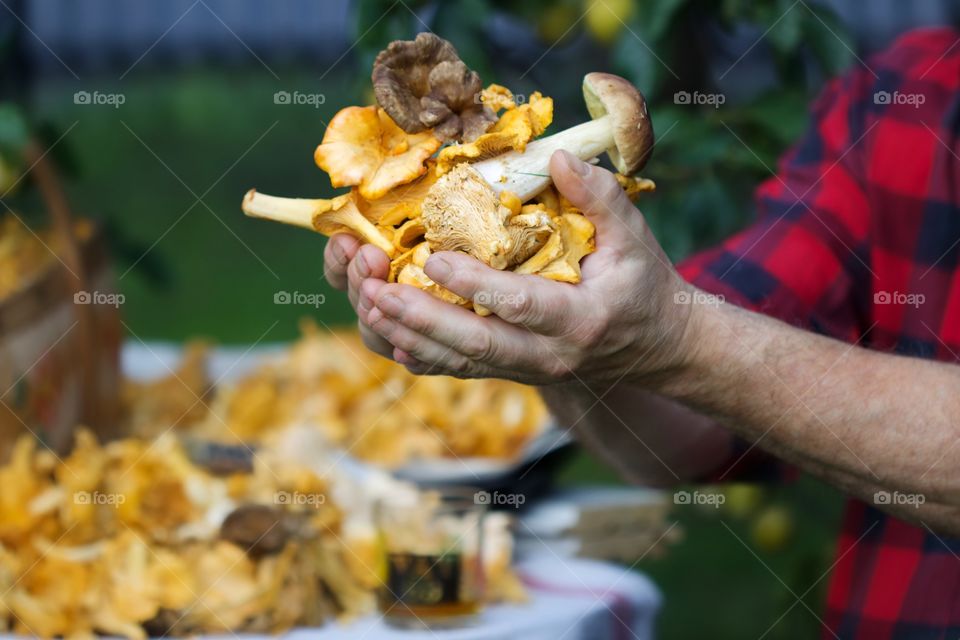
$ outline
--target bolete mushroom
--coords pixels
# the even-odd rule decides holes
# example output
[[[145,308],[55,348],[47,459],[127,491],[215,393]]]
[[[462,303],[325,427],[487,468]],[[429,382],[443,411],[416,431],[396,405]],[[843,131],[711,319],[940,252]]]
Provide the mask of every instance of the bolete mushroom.
[[[489,128],[497,120],[494,111],[477,99],[482,87],[479,75],[464,64],[451,43],[429,32],[423,32],[411,41],[394,41],[376,57],[371,78],[377,102],[404,131],[414,134],[432,127],[434,134],[446,141],[459,139],[472,140]]]
[[[605,151],[620,174],[630,175],[640,170],[648,161],[654,142],[654,133],[644,98],[636,88],[623,78],[607,73],[594,72],[586,75],[583,81],[584,99],[592,120],[541,139],[531,141],[523,152],[513,151],[474,163],[473,167],[490,185],[495,191],[509,190],[525,201],[536,195],[550,184],[549,161],[553,152],[563,149],[584,160],[596,157]]]

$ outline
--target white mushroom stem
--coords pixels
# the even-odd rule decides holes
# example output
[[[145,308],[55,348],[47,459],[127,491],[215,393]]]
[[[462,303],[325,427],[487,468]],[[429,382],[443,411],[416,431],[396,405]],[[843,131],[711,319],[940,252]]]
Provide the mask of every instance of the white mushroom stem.
[[[588,160],[599,156],[607,150],[615,147],[612,116],[606,115],[529,143],[523,153],[512,151],[489,159],[471,164],[497,193],[506,190],[516,194],[523,203],[538,194],[552,182],[549,172],[549,160],[555,151],[563,149],[583,160]]]
[[[330,209],[330,201],[321,199],[311,199],[278,197],[260,193],[252,189],[245,195],[242,205],[243,212],[250,217],[266,219],[314,230],[313,220],[315,215]]]

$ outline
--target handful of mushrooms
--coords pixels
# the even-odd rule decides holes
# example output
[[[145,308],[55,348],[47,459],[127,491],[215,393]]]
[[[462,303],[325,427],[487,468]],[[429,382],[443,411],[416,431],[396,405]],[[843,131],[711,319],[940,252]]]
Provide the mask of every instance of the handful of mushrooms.
[[[572,283],[580,282],[580,259],[595,250],[593,224],[554,189],[548,172],[551,153],[562,148],[588,162],[606,152],[630,198],[655,188],[653,181],[632,176],[645,165],[653,148],[653,130],[643,97],[626,79],[606,73],[589,73],[583,79],[583,96],[592,120],[537,140],[553,119],[553,101],[537,92],[519,105],[507,88],[494,84],[482,89],[479,75],[465,66],[450,43],[430,33],[421,33],[412,41],[393,41],[375,60],[372,79],[378,105],[342,108],[332,119],[315,154],[315,163],[328,174],[333,187],[351,187],[350,191],[330,199],[281,198],[249,190],[241,206],[246,215],[304,227],[325,235],[347,232],[383,250],[391,260],[389,281],[413,285],[448,301],[485,314],[489,312],[428,279],[422,267],[433,251],[462,251],[492,267]]]

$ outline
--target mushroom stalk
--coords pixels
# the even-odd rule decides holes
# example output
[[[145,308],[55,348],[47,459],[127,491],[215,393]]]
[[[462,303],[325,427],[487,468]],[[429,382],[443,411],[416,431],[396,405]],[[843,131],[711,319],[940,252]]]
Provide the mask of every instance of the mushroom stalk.
[[[547,137],[529,142],[524,152],[512,151],[472,164],[495,192],[507,191],[516,194],[523,203],[538,194],[552,182],[549,172],[550,158],[555,151],[562,149],[585,161],[596,158],[614,145],[613,117],[606,115],[600,118],[580,124]]]
[[[313,220],[315,215],[329,209],[329,200],[278,197],[260,193],[252,188],[244,197],[241,210],[249,217],[271,220],[304,228],[314,230]]]
[[[242,209],[246,216],[271,220],[305,228],[329,236],[335,233],[349,231],[363,240],[380,248],[391,258],[395,252],[395,248],[390,240],[369,220],[358,209],[351,193],[341,195],[329,200],[321,199],[284,198],[259,193],[252,188],[245,196],[242,205]]]

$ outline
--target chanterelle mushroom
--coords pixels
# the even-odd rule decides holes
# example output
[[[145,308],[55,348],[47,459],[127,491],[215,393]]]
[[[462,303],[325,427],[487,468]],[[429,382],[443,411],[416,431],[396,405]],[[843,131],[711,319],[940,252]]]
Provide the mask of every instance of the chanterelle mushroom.
[[[553,102],[551,98],[542,96],[539,92],[534,92],[527,103],[508,109],[490,130],[469,143],[449,145],[440,151],[437,160],[439,174],[447,171],[455,164],[466,161],[477,162],[512,151],[524,152],[531,140],[543,133],[553,120]]]
[[[242,210],[249,217],[261,218],[310,229],[328,236],[340,232],[349,232],[376,246],[392,257],[396,252],[393,243],[385,237],[381,231],[362,214],[357,207],[353,191],[331,199],[283,198],[260,193],[251,188],[245,195],[242,204]]]
[[[508,255],[513,247],[513,239],[506,229],[506,222],[512,212],[500,203],[498,197],[471,165],[463,163],[457,166],[438,180],[427,195],[421,207],[421,218],[426,229],[425,238],[433,251],[462,251],[497,269],[505,269],[508,265]]]
[[[477,99],[482,87],[480,77],[462,62],[452,44],[433,34],[420,32],[414,41],[394,41],[376,57],[372,73],[372,83],[378,103],[405,132],[413,134],[432,127],[435,135],[446,141],[461,139],[471,141],[487,130],[497,120],[494,111]]]
[[[424,236],[432,251],[462,251],[497,269],[507,269],[520,263],[537,252],[546,242],[554,228],[551,217],[545,210],[532,209],[514,214],[469,163],[461,163],[436,181],[421,205],[421,219],[425,232]]]
[[[586,75],[583,82],[584,99],[592,120],[530,143],[523,152],[514,151],[475,163],[474,167],[496,191],[509,190],[525,201],[534,196],[550,184],[549,160],[554,151],[564,149],[584,160],[596,157],[606,151],[611,161],[620,173],[630,175],[640,170],[646,163],[652,150],[654,139],[653,129],[644,98],[636,88],[623,78],[605,73],[594,72]]]
[[[410,182],[427,172],[426,161],[440,146],[440,141],[429,132],[410,134],[402,130],[383,109],[371,107],[348,107],[341,110],[334,116],[326,130],[322,142],[317,148],[314,155],[316,164],[329,174],[331,184],[335,187],[358,185],[360,194],[367,200],[376,200],[395,187]]]

